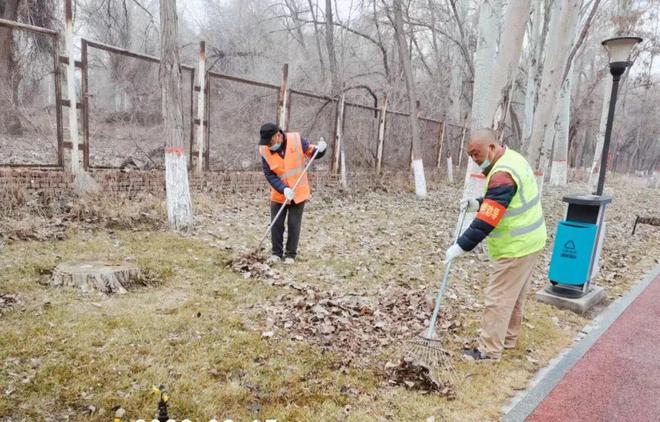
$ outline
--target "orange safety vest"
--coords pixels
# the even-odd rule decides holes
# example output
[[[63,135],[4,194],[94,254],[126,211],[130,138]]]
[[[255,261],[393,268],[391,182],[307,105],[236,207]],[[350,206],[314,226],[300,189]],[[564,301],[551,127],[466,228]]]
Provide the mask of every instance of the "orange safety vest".
[[[271,169],[282,181],[289,188],[293,187],[302,173],[305,167],[305,156],[311,158],[314,150],[311,146],[307,151],[303,151],[302,146],[302,141],[299,133],[286,133],[286,151],[283,158],[278,152],[270,151],[269,146],[265,145],[259,146],[259,151],[261,155],[266,161]],[[294,192],[294,197],[293,201],[298,204],[310,199],[310,187],[308,181],[307,174],[304,174]],[[282,204],[286,201],[284,195],[271,187],[271,201]]]

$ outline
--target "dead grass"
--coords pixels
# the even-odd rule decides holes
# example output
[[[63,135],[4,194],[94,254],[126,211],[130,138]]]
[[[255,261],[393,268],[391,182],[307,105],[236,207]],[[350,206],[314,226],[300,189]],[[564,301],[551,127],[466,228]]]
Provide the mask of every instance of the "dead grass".
[[[291,289],[240,275],[226,265],[241,253],[254,248],[268,221],[266,201],[260,196],[241,197],[200,197],[195,204],[197,232],[183,237],[136,223],[135,214],[142,211],[163,217],[160,203],[145,201],[80,213],[79,224],[67,226],[67,239],[43,241],[15,241],[5,246],[0,257],[0,293],[16,295],[20,303],[0,317],[0,419],[30,419],[109,420],[113,407],[122,406],[131,418],[153,418],[157,401],[150,386],[163,383],[171,392],[171,415],[178,419],[207,420],[211,418],[299,420],[424,420],[432,415],[438,420],[499,420],[501,407],[572,340],[589,319],[528,300],[524,334],[518,346],[498,364],[472,364],[456,360],[458,377],[455,401],[387,385],[384,364],[399,352],[397,343],[357,364],[348,363],[341,351],[326,349],[307,341],[297,341],[271,320],[267,308],[280,305]],[[384,284],[433,293],[443,269],[439,261],[448,242],[455,215],[456,190],[447,189],[433,193],[426,203],[374,192],[331,198],[319,194],[306,210],[300,260],[294,267],[277,267],[286,283],[303,283],[319,289],[377,297]],[[597,282],[606,285],[611,300],[624,293],[649,268],[657,263],[659,244],[652,228],[646,228],[632,241],[626,236],[629,200],[645,211],[652,208],[649,192],[640,189],[613,203],[602,276]],[[79,259],[128,260],[155,274],[161,283],[120,296],[83,295],[72,290],[47,288],[38,282],[59,262]],[[446,305],[462,324],[451,331],[451,350],[458,353],[463,342],[475,337],[481,311],[478,307],[489,265],[483,256],[473,255],[463,260],[452,274]],[[561,192],[549,189],[545,203],[550,232],[562,214]],[[546,267],[542,261],[531,293],[544,284]],[[107,227],[108,217],[92,217],[101,213],[127,223]],[[262,337],[262,332],[273,329],[275,335]]]

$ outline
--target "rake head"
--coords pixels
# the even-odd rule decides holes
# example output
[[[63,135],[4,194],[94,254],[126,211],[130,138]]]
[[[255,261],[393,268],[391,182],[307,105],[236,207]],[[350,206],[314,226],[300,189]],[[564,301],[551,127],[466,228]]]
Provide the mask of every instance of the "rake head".
[[[451,353],[442,347],[442,340],[436,336],[428,337],[426,330],[408,342],[405,354],[405,358],[410,359],[416,363],[427,367],[436,378],[443,378],[447,379],[451,382],[455,381],[453,376],[455,371],[451,358]]]

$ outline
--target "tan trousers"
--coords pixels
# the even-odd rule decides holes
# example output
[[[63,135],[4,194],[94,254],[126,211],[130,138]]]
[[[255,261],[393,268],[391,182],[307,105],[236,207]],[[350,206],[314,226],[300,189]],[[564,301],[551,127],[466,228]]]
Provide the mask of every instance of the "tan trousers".
[[[532,272],[541,252],[536,252],[519,258],[501,259],[494,263],[494,270],[489,280],[485,293],[485,308],[481,324],[479,343],[479,350],[493,359],[500,359],[503,348],[514,348],[521,329],[523,307]]]

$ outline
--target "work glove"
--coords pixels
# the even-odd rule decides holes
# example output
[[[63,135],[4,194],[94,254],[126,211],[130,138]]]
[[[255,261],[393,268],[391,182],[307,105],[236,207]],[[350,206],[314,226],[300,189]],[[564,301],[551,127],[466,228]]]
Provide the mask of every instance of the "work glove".
[[[327,147],[327,143],[325,141],[321,140],[322,141],[319,141],[316,147],[319,153],[323,153]]]
[[[467,212],[471,212],[476,211],[480,208],[480,204],[479,201],[475,198],[465,198],[460,201],[460,208],[461,210],[466,209]]]
[[[294,191],[291,189],[287,187],[284,190],[283,195],[284,193],[285,198],[287,201],[291,201],[294,197]]]
[[[465,254],[466,251],[462,249],[459,245],[455,243],[450,247],[447,250],[445,254],[445,258],[444,263],[447,264],[453,260],[454,259],[464,254]]]

